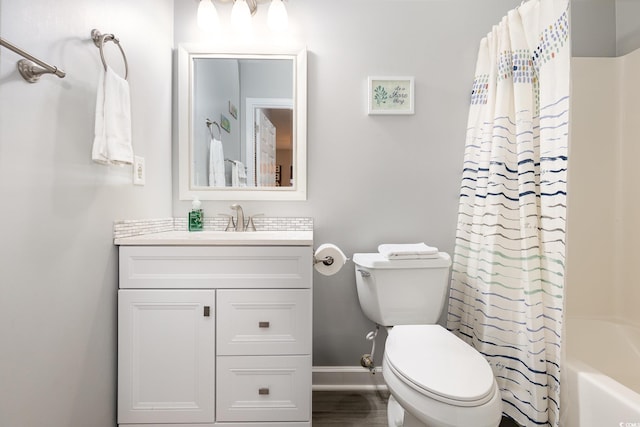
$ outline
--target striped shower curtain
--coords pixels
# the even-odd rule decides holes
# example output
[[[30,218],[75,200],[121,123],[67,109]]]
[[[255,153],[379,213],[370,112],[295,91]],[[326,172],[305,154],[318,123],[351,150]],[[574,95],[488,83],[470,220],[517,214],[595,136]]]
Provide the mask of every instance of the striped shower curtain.
[[[478,57],[469,114],[448,316],[448,328],[472,345],[485,356],[491,365],[501,391],[504,414],[525,426],[558,426],[565,247],[567,154],[568,148],[570,39],[568,18],[569,0],[529,0],[503,18],[481,42]]]

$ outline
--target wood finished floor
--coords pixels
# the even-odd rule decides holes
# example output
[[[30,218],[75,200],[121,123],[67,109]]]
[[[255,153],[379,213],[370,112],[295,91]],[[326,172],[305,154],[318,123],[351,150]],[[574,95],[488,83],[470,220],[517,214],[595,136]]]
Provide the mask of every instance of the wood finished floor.
[[[313,391],[313,414],[312,423],[313,427],[337,426],[348,427],[387,427],[386,410],[386,403],[388,396],[388,392],[357,392]],[[510,419],[504,418],[499,427],[519,427]]]
[[[313,427],[337,426],[350,427],[388,427],[386,415],[386,403],[388,396],[388,392],[345,392],[323,391],[313,391],[313,412],[312,423]]]

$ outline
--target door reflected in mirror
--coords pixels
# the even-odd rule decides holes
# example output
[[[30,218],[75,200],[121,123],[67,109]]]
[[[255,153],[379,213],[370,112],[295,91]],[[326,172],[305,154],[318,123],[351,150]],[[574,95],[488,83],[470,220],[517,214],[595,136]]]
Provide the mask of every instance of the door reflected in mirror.
[[[301,200],[306,199],[306,51],[290,54],[258,53],[210,53],[181,47],[179,54],[179,165],[180,199],[189,199],[196,196],[204,200],[238,199],[278,199]]]
[[[249,163],[248,172],[253,185],[260,187],[288,187],[293,185],[292,170],[293,172],[292,128],[293,108],[265,108],[258,107],[248,110],[249,114],[253,111],[253,128],[256,133],[249,139],[251,147],[247,147],[255,151],[255,160]],[[250,171],[253,166],[254,170]]]

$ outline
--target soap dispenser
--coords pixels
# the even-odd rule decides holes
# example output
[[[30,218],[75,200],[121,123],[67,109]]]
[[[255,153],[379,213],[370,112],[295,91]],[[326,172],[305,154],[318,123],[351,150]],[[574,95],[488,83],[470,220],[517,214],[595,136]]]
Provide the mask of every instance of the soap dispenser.
[[[189,214],[188,227],[189,231],[203,231],[203,211],[201,208],[201,203],[197,197],[192,200],[192,208]]]

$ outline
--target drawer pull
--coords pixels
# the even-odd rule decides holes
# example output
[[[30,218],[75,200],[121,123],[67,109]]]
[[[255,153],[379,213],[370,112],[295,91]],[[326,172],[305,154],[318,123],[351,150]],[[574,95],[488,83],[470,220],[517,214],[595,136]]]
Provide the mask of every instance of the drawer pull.
[[[204,317],[210,317],[210,306],[204,306]]]
[[[270,322],[266,321],[260,321],[259,324],[259,328],[269,328],[270,326]]]
[[[269,395],[270,391],[269,392],[269,388],[259,388],[258,393],[260,395]]]

